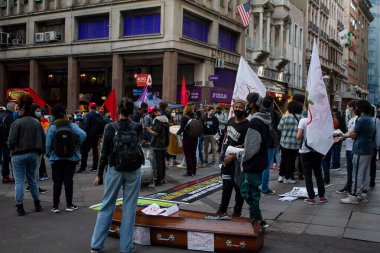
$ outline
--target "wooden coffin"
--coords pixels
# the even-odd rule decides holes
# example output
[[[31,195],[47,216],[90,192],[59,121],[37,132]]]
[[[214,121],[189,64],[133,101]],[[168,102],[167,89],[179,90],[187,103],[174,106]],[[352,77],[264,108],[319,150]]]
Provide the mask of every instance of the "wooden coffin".
[[[150,245],[187,249],[218,252],[259,252],[264,244],[264,232],[262,228],[258,223],[252,225],[247,218],[232,218],[228,220],[223,220],[203,219],[208,216],[212,216],[212,214],[201,212],[182,210],[170,216],[156,216],[146,215],[141,212],[142,207],[137,207],[136,214],[135,228],[138,227],[147,229],[146,235],[151,238],[149,240]],[[118,206],[114,213],[112,225],[110,231],[110,236],[119,237],[119,227],[121,222],[122,214],[121,206]]]

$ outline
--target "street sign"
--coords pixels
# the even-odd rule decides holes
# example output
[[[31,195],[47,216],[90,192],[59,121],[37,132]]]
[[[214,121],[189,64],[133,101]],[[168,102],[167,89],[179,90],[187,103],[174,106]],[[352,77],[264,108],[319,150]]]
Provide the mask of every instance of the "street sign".
[[[136,83],[137,87],[144,87],[145,85],[150,86],[152,85],[152,81],[151,74],[135,74],[134,76],[136,80]]]
[[[210,75],[208,79],[210,81],[217,81],[219,78],[219,76],[217,75]]]

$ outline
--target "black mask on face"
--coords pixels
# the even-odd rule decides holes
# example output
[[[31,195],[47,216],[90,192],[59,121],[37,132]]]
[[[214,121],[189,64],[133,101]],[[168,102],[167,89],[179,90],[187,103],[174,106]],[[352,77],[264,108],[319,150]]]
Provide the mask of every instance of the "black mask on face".
[[[240,119],[241,118],[245,115],[245,112],[240,110],[234,110],[234,113],[236,117]]]

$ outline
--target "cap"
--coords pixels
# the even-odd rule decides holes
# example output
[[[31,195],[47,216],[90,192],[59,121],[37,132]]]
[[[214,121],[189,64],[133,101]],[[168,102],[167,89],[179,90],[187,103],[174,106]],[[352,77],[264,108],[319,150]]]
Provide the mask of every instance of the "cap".
[[[262,102],[263,98],[257,93],[256,93],[252,92],[254,93],[249,93],[247,96],[246,101],[247,99],[248,103],[253,103],[258,106],[260,107],[262,104]]]
[[[98,106],[95,104],[97,103],[92,102],[90,102],[89,105],[90,108]]]
[[[239,103],[244,105],[245,106],[246,105],[246,101],[238,99],[234,101],[234,103],[235,105]]]
[[[144,109],[148,108],[148,104],[144,102],[141,102],[139,106],[139,109]]]
[[[149,107],[148,108],[148,113],[150,113],[158,110],[157,109],[155,106],[151,106]]]
[[[0,111],[5,111],[7,109],[3,106],[0,106]]]

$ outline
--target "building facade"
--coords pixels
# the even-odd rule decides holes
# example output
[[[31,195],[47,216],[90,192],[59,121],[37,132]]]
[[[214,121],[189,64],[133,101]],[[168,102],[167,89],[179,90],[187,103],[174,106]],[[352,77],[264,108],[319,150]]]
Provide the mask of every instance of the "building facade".
[[[369,25],[374,20],[370,10],[372,6],[368,0],[350,0],[348,1],[343,1],[344,11],[344,24],[345,28],[352,32],[352,46],[344,50],[344,61],[348,66],[347,86],[343,88],[343,101],[346,102],[352,99],[367,99],[369,94],[368,89],[368,37]]]
[[[378,30],[380,29],[380,0],[371,0],[372,7],[371,9],[371,13],[375,20],[370,24],[369,30],[368,41],[368,86],[369,94],[368,99],[370,103],[378,105],[380,102],[380,63],[379,65],[380,57],[379,51],[380,45],[380,37],[379,39],[380,34]]]
[[[0,32],[1,37],[0,58],[0,99],[5,99],[6,89],[29,87],[33,89],[51,105],[58,102],[67,104],[69,111],[75,111],[80,103],[92,101],[102,103],[111,89],[115,88],[118,99],[126,95],[136,99],[142,91],[142,87],[136,87],[136,74],[151,74],[152,82],[151,91],[168,102],[178,101],[178,92],[182,77],[185,77],[189,92],[189,100],[206,103],[227,102],[231,97],[240,55],[245,53],[245,31],[236,12],[236,6],[244,1],[174,0],[122,0],[118,1],[104,0],[56,0],[26,1],[0,0]],[[217,77],[214,81],[208,81],[211,74]]]

